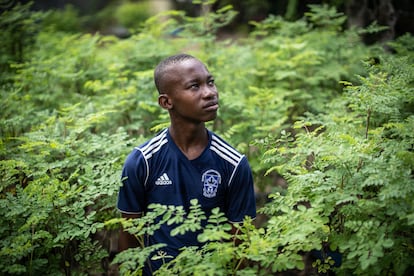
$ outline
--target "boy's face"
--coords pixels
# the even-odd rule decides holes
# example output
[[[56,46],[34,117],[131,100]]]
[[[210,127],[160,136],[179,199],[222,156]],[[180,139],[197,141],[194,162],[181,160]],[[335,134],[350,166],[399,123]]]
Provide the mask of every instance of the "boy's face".
[[[208,71],[204,64],[196,59],[189,59],[179,63],[171,66],[171,67],[164,76],[164,85],[166,93],[159,96],[166,97],[163,105],[160,100],[161,106],[169,110],[172,119],[178,119],[197,123],[210,121],[215,119],[217,115],[217,111],[219,107],[218,102],[218,93],[215,85],[213,76]]]

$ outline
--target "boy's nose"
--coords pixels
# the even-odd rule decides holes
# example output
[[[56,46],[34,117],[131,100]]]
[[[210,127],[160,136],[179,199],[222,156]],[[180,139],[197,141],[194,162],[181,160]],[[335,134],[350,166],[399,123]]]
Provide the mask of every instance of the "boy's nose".
[[[216,88],[214,87],[205,86],[204,88],[203,95],[206,98],[211,98],[216,97],[218,93]]]

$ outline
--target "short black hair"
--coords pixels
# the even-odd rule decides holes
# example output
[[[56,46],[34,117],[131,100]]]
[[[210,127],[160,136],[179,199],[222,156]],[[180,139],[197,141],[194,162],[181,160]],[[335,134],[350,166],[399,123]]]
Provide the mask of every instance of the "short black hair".
[[[183,54],[179,54],[171,56],[170,56],[161,61],[156,67],[154,71],[154,82],[157,89],[160,94],[161,94],[163,89],[162,86],[162,79],[164,74],[171,65],[177,64],[186,60],[194,59],[198,60],[195,57],[188,54],[182,53]]]

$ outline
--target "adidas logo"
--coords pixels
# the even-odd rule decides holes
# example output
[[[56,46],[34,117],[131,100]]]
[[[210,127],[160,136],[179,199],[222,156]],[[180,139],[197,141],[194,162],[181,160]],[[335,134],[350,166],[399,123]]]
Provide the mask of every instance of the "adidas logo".
[[[156,185],[171,185],[172,183],[172,181],[171,181],[166,173],[165,173],[159,177],[155,182]]]

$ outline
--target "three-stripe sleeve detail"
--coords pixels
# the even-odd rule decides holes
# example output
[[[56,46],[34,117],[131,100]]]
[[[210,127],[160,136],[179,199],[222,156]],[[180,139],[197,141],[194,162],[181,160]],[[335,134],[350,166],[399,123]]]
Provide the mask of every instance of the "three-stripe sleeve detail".
[[[150,174],[149,169],[148,159],[150,159],[154,153],[158,152],[161,148],[164,145],[168,142],[167,135],[167,129],[166,129],[160,133],[149,141],[147,144],[140,148],[141,147],[136,147],[136,149],[140,151],[142,154],[144,158],[146,167],[146,176],[144,184],[144,186],[146,186],[149,175]]]
[[[232,181],[232,180],[237,168],[241,161],[244,156],[238,152],[233,148],[227,144],[225,143],[216,136],[212,134],[212,140],[211,144],[210,149],[216,153],[222,158],[228,162],[232,165],[233,165],[234,169],[228,183],[229,187]]]

